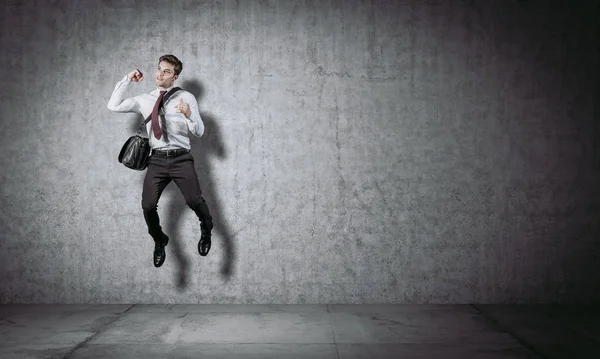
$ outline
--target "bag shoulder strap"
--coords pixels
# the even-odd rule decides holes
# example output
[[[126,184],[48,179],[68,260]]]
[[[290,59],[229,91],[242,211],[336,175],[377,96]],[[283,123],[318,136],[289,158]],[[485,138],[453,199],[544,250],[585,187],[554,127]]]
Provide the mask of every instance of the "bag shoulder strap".
[[[180,90],[183,90],[179,87],[175,87],[165,94],[163,98],[163,102],[166,103],[171,96],[176,92]],[[141,124],[138,130],[138,134],[141,134],[144,128],[144,127],[151,119],[152,114],[150,114]]]

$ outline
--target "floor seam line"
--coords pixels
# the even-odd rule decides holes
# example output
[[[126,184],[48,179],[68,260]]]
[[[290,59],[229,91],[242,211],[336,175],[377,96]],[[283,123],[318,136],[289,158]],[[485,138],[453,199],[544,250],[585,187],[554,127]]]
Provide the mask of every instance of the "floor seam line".
[[[336,351],[336,355],[337,359],[340,359],[339,353],[338,346],[335,339],[335,335],[333,327],[331,320],[331,313],[330,306],[328,303],[326,306],[328,317],[328,322],[329,322],[332,335],[332,340]]]
[[[109,326],[113,324],[131,309],[136,305],[132,303],[132,305],[122,312],[117,315],[113,320],[106,324],[101,327],[91,335],[84,340],[78,344],[66,354],[63,357],[63,359],[71,359],[74,353],[78,350],[84,346],[90,341],[103,331]]]
[[[507,333],[520,344],[524,347],[529,350],[540,358],[543,359],[550,359],[538,351],[534,346],[511,331],[506,328],[506,326],[502,325],[496,320],[492,317],[483,312],[480,308],[478,308],[476,304],[470,304],[470,306],[474,308],[483,318],[498,328],[502,329],[503,331]]]

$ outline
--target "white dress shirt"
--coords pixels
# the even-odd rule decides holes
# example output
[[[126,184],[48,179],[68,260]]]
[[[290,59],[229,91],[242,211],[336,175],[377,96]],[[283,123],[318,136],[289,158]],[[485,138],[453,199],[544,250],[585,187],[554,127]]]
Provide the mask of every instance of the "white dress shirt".
[[[164,111],[166,122],[168,142],[165,142],[165,136],[161,136],[161,139],[157,139],[154,135],[152,129],[152,120],[146,124],[150,145],[152,149],[176,149],[183,148],[189,150],[191,149],[188,131],[200,138],[204,132],[204,125],[199,113],[197,101],[192,94],[184,90],[180,90],[173,94],[164,105]],[[125,92],[132,81],[126,76],[122,80],[117,83],[109,101],[107,106],[109,110],[117,112],[133,112],[140,113],[144,119],[150,116],[160,93],[158,89],[151,92],[139,95],[134,97],[123,99]],[[176,105],[180,103],[181,99],[190,106],[191,114],[189,119],[182,113],[177,113]]]

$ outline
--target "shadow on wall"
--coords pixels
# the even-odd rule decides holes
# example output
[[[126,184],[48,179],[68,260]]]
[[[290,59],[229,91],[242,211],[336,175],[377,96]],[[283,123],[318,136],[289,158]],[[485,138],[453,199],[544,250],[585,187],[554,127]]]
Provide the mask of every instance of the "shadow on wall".
[[[194,158],[195,168],[202,191],[202,195],[208,204],[213,220],[213,247],[209,255],[218,255],[216,241],[222,238],[223,250],[220,272],[224,279],[229,280],[233,273],[233,262],[235,258],[235,249],[232,241],[233,237],[221,210],[221,202],[217,193],[210,159],[214,156],[221,160],[225,159],[227,153],[219,132],[218,122],[210,113],[200,112],[205,128],[204,134],[200,139],[190,134],[191,152]],[[160,219],[164,230],[170,239],[167,249],[171,248],[172,258],[176,261],[177,269],[176,273],[177,287],[181,292],[189,287],[190,269],[190,257],[184,252],[182,243],[192,240],[196,245],[200,238],[200,222],[195,221],[193,228],[196,235],[192,238],[185,238],[181,235],[180,230],[185,211],[193,212],[187,205],[178,187],[172,181],[165,189],[159,201],[159,207],[163,201],[169,199],[169,203],[165,204],[166,209]],[[183,89],[194,95],[199,103],[203,95],[203,86],[198,80],[191,80],[178,85]],[[193,258],[201,258],[196,250]],[[140,185],[144,184],[142,176]],[[215,236],[216,231],[220,236]],[[192,215],[196,219],[196,214]]]
[[[195,161],[195,167],[199,180],[204,198],[207,202],[213,218],[214,230],[219,234],[223,241],[223,248],[222,261],[220,272],[225,279],[229,279],[233,273],[233,262],[235,258],[235,248],[233,242],[233,236],[221,209],[221,201],[216,190],[214,175],[211,165],[211,156],[223,161],[227,156],[227,151],[222,139],[217,119],[209,113],[201,111],[200,115],[203,121],[205,128],[204,135],[200,138],[191,135],[191,151]],[[204,93],[204,88],[199,80],[189,80],[182,83],[182,88],[194,95],[199,103]],[[213,245],[216,238],[213,235]]]

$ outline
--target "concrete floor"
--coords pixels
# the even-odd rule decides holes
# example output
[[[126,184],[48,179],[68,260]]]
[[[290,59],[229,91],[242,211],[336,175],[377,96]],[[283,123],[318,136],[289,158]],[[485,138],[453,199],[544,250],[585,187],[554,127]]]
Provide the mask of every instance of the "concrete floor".
[[[600,327],[595,320],[600,312],[597,308],[518,305],[210,305],[0,305],[0,358],[279,358],[368,359],[383,358],[576,358],[600,357]]]

